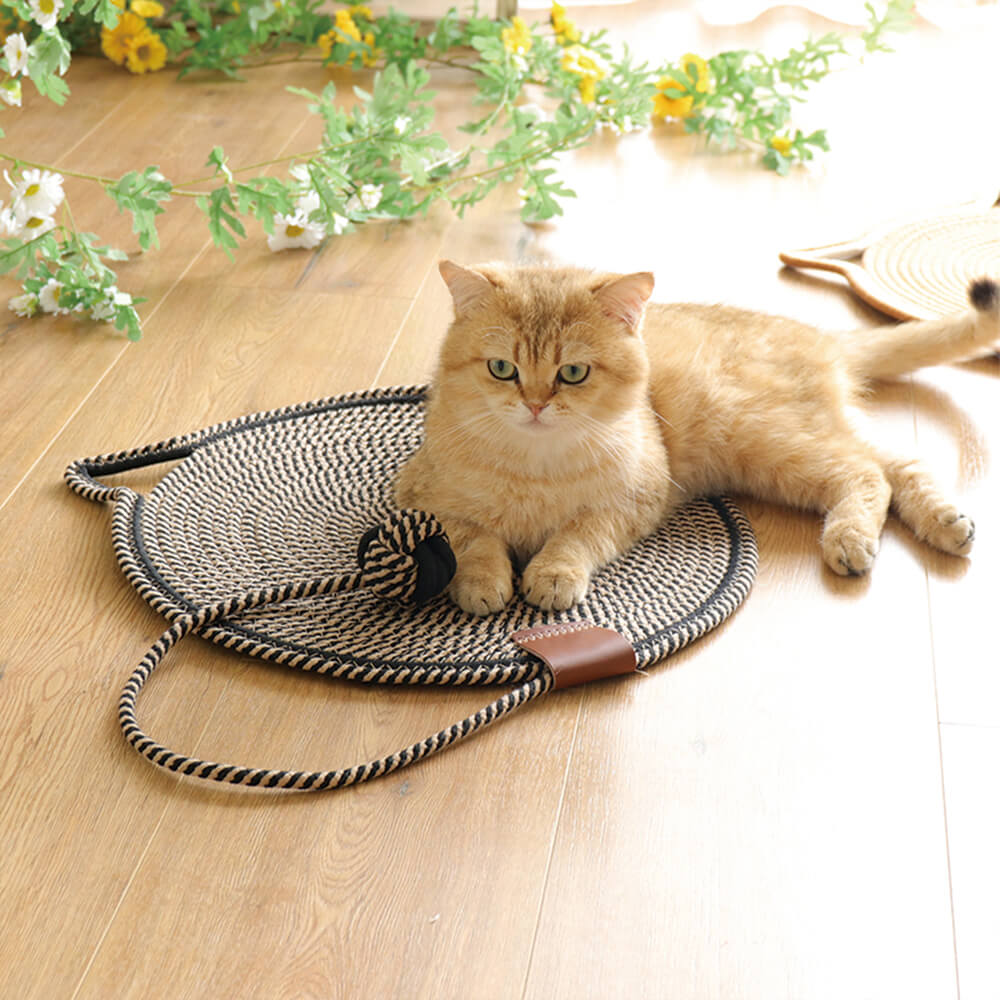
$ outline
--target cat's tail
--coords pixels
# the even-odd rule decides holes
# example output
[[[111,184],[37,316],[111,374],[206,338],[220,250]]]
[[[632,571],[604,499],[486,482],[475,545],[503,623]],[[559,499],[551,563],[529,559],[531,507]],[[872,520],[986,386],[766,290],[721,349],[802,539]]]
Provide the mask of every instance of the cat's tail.
[[[884,378],[902,375],[922,367],[967,359],[984,353],[992,347],[1000,347],[1000,283],[990,278],[980,278],[969,286],[969,299],[973,308],[964,313],[938,320],[904,322],[899,324],[852,332],[845,337],[849,362],[857,375],[863,378]]]

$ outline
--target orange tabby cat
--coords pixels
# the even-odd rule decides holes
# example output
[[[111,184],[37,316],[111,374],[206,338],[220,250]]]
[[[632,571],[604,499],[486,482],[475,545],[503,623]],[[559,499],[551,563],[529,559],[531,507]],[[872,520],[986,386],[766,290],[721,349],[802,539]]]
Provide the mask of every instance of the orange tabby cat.
[[[1000,339],[1000,285],[984,278],[969,289],[974,310],[943,321],[913,322],[835,335],[786,319],[730,308],[693,305],[646,305],[654,284],[651,273],[617,276],[564,268],[461,267],[445,260],[439,267],[453,297],[455,317],[445,339],[426,412],[424,441],[400,473],[396,501],[436,513],[449,534],[459,564],[450,592],[462,609],[480,615],[499,611],[514,595],[513,561],[524,567],[520,585],[525,600],[543,609],[565,609],[582,600],[592,573],[653,529],[676,506],[697,495],[733,491],[825,514],[821,543],[825,562],[837,574],[862,574],[871,568],[889,506],[920,538],[945,551],[963,556],[972,548],[973,522],[942,496],[920,463],[882,453],[857,433],[852,406],[866,379],[896,376],[925,365],[969,357]]]

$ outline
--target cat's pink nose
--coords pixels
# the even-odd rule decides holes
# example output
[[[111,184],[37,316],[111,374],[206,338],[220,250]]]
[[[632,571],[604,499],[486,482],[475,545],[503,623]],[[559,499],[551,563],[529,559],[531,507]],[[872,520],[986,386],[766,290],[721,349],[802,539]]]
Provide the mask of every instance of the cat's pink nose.
[[[537,419],[542,411],[548,406],[548,403],[526,403],[526,404],[535,419]]]

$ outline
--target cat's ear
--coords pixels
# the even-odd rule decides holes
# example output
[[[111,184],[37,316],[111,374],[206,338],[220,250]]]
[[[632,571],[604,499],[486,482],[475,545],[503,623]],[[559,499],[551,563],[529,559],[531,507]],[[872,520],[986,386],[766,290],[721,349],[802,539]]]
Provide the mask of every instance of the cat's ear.
[[[440,260],[439,271],[450,291],[453,299],[456,314],[465,312],[482,301],[493,288],[493,284],[479,272],[462,267],[449,260]]]
[[[614,279],[594,289],[594,295],[604,312],[611,317],[622,321],[633,331],[637,329],[647,301],[652,293],[654,285],[654,275],[649,272],[639,272]]]

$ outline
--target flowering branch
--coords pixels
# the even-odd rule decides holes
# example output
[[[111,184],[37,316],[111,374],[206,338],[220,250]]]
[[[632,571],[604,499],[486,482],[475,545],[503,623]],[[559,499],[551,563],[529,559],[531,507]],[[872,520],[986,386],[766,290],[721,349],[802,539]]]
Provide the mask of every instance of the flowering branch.
[[[691,54],[656,69],[635,63],[627,50],[616,54],[600,32],[584,36],[555,1],[547,26],[529,25],[520,17],[499,23],[474,13],[463,21],[453,8],[429,29],[396,11],[377,18],[357,3],[328,15],[321,0],[178,0],[167,9],[154,0],[15,0],[0,4],[0,17],[6,20],[0,100],[19,106],[23,80],[60,105],[70,92],[63,79],[73,50],[98,46],[108,59],[132,73],[154,72],[172,63],[181,73],[214,72],[237,78],[241,72],[285,61],[313,61],[359,68],[378,66],[371,94],[355,87],[358,102],[348,111],[338,106],[332,82],[319,93],[291,88],[323,122],[323,144],[309,152],[234,166],[219,146],[207,156],[208,173],[176,184],[152,164],[116,179],[54,168],[0,150],[10,167],[11,204],[0,208],[0,272],[15,272],[23,287],[10,306],[20,315],[73,312],[112,322],[135,340],[141,335],[135,300],[119,290],[110,263],[125,259],[125,254],[76,229],[62,187],[64,174],[97,183],[131,221],[142,252],[159,247],[157,221],[175,197],[195,198],[214,242],[230,256],[248,236],[246,222],[252,217],[262,226],[270,249],[310,248],[372,220],[412,218],[442,199],[460,215],[502,183],[521,178],[522,215],[531,222],[562,214],[560,200],[574,195],[556,176],[554,157],[585,142],[600,127],[627,132],[670,118],[726,148],[750,146],[761,150],[763,165],[782,173],[828,146],[822,130],[808,135],[790,128],[793,104],[848,51],[846,40],[834,34],[806,42],[779,59],[744,51],[720,53],[707,59]],[[464,149],[452,150],[434,127],[428,66],[459,67],[473,74],[484,116],[461,127],[473,139]],[[890,0],[882,15],[869,4],[870,27],[861,37],[867,52],[885,49],[884,35],[905,26],[913,0]],[[523,103],[526,88],[542,91],[544,107]],[[260,172],[287,165],[285,177]]]

